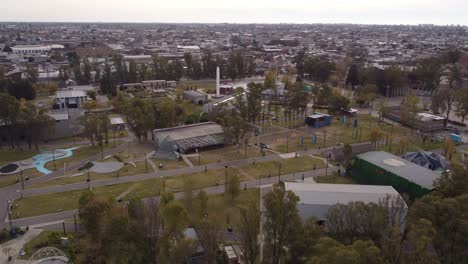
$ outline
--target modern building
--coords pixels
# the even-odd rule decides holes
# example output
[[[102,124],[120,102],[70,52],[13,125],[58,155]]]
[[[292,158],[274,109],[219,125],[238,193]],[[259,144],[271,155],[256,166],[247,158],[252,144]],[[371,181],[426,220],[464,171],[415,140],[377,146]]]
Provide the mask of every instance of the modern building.
[[[81,108],[86,101],[87,99],[87,95],[85,91],[80,90],[74,91],[76,90],[73,90],[69,91],[58,91],[56,94],[54,109],[65,109],[69,108],[74,109]]]
[[[220,147],[224,145],[224,140],[225,138],[224,131],[221,125],[213,122],[204,122],[206,123],[201,123],[176,127],[157,129],[153,131],[154,142],[157,146],[158,150],[157,154],[169,158],[176,158],[180,154],[189,153],[198,150]]]
[[[12,47],[11,48],[14,54],[38,54],[47,53],[51,51],[52,50],[51,46],[33,45],[20,45]]]
[[[326,224],[328,210],[333,206],[337,204],[348,204],[352,202],[374,203],[378,204],[388,199],[401,199],[402,203],[387,203],[392,206],[398,204],[403,205],[404,214],[400,216],[404,219],[395,219],[403,222],[407,212],[407,206],[398,192],[391,186],[360,185],[350,184],[330,184],[308,183],[284,182],[284,189],[291,191],[300,199],[297,206],[300,215],[303,220],[314,216],[320,222]],[[399,208],[388,208],[390,212]]]
[[[434,181],[440,177],[440,173],[433,171],[389,153],[380,151],[374,151],[358,155],[355,159],[350,174],[356,181],[362,184],[383,185],[392,185],[398,192],[407,194],[413,198],[419,197],[429,192],[434,189]]]
[[[188,101],[189,101],[194,104],[197,104],[202,105],[207,103],[208,101],[208,95],[204,93],[196,91],[184,91],[183,94],[183,98]]]
[[[314,114],[307,117],[305,121],[305,124],[312,127],[317,128],[319,128],[331,125],[332,117],[329,115],[317,112],[314,113]]]

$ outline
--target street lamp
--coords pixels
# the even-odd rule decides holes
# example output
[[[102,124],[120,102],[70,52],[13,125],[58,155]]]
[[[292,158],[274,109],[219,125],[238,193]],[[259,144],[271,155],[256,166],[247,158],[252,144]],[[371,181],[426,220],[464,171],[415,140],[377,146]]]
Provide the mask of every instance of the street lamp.
[[[88,189],[91,189],[90,184],[91,178],[90,180],[89,168],[87,171],[87,180],[86,180],[88,184]]]
[[[228,165],[225,165],[225,191],[227,187],[227,179],[228,169]]]
[[[279,163],[278,172],[278,182],[279,184],[281,182],[280,178],[281,180],[280,176],[281,178],[281,169],[282,165],[280,161]]]
[[[8,211],[8,216],[10,228],[10,232],[13,232],[13,225],[11,217],[11,200],[8,200],[7,203],[8,209],[7,207]]]
[[[56,170],[56,165],[55,154],[55,150],[54,148],[52,152],[53,158],[54,170]]]

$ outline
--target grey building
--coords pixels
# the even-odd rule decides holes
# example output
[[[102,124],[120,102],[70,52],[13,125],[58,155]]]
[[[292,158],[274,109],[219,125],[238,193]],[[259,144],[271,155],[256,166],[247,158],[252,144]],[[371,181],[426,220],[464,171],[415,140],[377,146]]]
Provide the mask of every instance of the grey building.
[[[329,209],[336,204],[348,204],[352,202],[375,203],[377,204],[386,199],[400,199],[404,208],[387,208],[391,211],[400,209],[403,211],[402,218],[406,215],[408,209],[400,195],[392,186],[357,185],[351,184],[329,184],[305,183],[285,182],[284,185],[285,190],[291,191],[298,196],[300,200],[297,207],[300,215],[303,220],[313,216],[321,222],[327,221],[327,214]],[[403,222],[405,219],[394,219]]]
[[[184,91],[183,94],[183,98],[188,101],[195,104],[201,104],[199,105],[205,104],[208,102],[208,98],[207,94],[201,92],[195,91]]]
[[[224,145],[224,131],[221,125],[213,122],[206,122],[195,124],[154,130],[153,133],[154,143],[156,144],[158,149],[157,154],[169,158],[173,158],[177,157],[178,153],[189,153],[198,150],[210,148],[220,147]]]

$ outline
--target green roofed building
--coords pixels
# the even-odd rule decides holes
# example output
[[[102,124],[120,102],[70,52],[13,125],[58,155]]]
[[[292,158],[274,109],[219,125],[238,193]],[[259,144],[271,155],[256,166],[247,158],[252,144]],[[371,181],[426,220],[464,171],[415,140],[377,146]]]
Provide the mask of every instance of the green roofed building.
[[[389,185],[393,187],[400,193],[406,193],[412,198],[420,197],[434,189],[434,181],[440,177],[440,173],[428,169],[389,153],[380,151],[373,151],[356,156],[353,166],[350,172],[351,176],[358,182],[362,184],[379,185]]]

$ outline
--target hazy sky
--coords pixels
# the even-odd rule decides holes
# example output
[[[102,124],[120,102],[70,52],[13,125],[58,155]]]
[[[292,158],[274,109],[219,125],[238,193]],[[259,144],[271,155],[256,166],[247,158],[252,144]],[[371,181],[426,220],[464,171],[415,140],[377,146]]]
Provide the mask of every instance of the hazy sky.
[[[468,0],[116,0],[0,0],[0,21],[44,21],[53,22],[57,21],[82,22],[206,22],[255,23],[353,23],[376,24],[459,24],[468,25]]]

